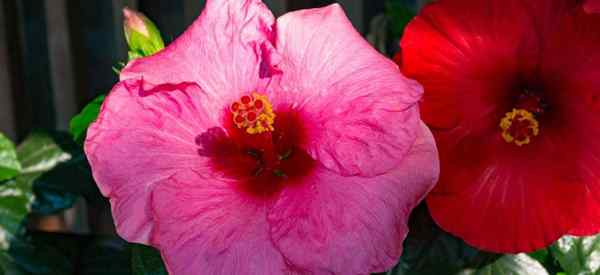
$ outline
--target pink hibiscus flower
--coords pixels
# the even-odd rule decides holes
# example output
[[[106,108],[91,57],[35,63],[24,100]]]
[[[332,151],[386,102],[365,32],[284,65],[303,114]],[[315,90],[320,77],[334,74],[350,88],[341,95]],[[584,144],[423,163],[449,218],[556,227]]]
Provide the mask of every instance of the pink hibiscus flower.
[[[203,13],[189,29],[166,49],[153,56],[132,61],[122,72],[121,79],[108,96],[95,123],[89,128],[85,148],[95,178],[103,194],[109,197],[118,233],[128,241],[149,244],[159,249],[171,274],[364,274],[385,270],[393,266],[400,256],[409,213],[423,198],[437,180],[438,172],[437,154],[431,134],[420,122],[417,103],[423,91],[419,85],[401,75],[396,65],[379,54],[354,30],[339,5],[290,13],[276,20],[264,4],[257,0],[209,0]]]

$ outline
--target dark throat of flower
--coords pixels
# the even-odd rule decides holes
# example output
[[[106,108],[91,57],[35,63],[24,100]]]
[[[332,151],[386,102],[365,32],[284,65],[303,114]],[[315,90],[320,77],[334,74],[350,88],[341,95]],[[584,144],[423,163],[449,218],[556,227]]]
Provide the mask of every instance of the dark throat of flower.
[[[210,157],[212,165],[215,170],[220,171],[227,177],[232,178],[239,189],[249,194],[262,197],[277,194],[284,186],[300,183],[310,172],[315,166],[315,162],[302,147],[306,137],[302,117],[299,112],[290,108],[279,108],[276,113],[267,96],[257,93],[253,93],[242,97],[227,108],[225,118],[224,129],[216,128],[199,135],[196,141],[201,148],[199,154]]]

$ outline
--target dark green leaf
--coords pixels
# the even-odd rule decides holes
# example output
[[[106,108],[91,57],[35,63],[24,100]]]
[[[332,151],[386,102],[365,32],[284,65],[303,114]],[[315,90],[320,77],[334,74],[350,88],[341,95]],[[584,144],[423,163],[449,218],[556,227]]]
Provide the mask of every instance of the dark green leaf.
[[[529,256],[533,258],[538,261],[538,262],[543,263],[547,261],[549,257],[549,253],[547,249],[542,249],[538,250],[529,254]]]
[[[0,181],[6,180],[14,177],[18,175],[21,169],[21,166],[17,158],[15,147],[13,143],[6,137],[0,133]]]
[[[98,275],[102,274],[121,275],[127,275],[131,274],[131,251],[127,242],[117,237],[109,236],[95,236],[72,234],[41,232],[31,232],[30,237],[30,241],[35,247],[44,246],[51,247],[55,250],[55,254],[60,255],[65,258],[70,260],[69,266],[77,270],[77,274],[84,275]]]
[[[0,251],[0,270],[4,270],[4,274],[27,275],[56,275],[73,274],[73,266],[70,260],[53,247],[42,243],[32,243],[24,239],[19,238],[11,240],[9,249]]]
[[[65,162],[59,164],[51,170],[45,173],[35,180],[34,185],[34,192],[37,196],[33,208],[36,213],[43,214],[51,214],[71,207],[73,203],[79,196],[83,196],[90,203],[98,203],[104,199],[98,189],[94,181],[89,165],[85,156],[82,151],[72,152],[72,158]]]
[[[549,274],[540,263],[526,254],[520,254],[516,255],[505,255],[501,257],[494,262],[478,269],[467,269],[457,274],[460,275],[549,275]]]
[[[559,265],[557,260],[553,257],[552,253],[550,253],[549,248],[545,248],[547,249],[541,249],[531,253],[529,253],[529,256],[541,263],[547,271],[551,274],[555,274],[560,272],[564,270],[559,266]]]
[[[557,259],[561,267],[565,270],[567,274],[600,274],[600,235],[588,237],[582,237],[566,236],[560,239],[550,247],[551,254]]]
[[[386,4],[385,11],[386,15],[389,19],[390,25],[390,33],[393,39],[397,40],[401,37],[407,24],[416,16],[416,12],[403,1],[387,1]]]
[[[17,149],[18,155],[23,167],[22,174],[16,178],[17,183],[24,188],[25,193],[35,192],[35,201],[32,207],[34,212],[40,214],[52,214],[71,207],[75,201],[78,195],[93,196],[99,197],[97,189],[90,174],[88,165],[82,150],[71,138],[68,134],[55,132],[46,133],[42,132],[35,132],[22,143]]]
[[[119,238],[109,237],[96,237],[84,251],[81,264],[82,268],[81,275],[102,275],[106,274],[117,275],[127,275],[132,274],[130,263],[131,263],[131,251],[129,248],[128,243]]]
[[[154,248],[138,244],[131,244],[132,252],[132,267],[134,275],[168,275],[159,252]]]
[[[70,122],[69,128],[70,132],[77,143],[82,144],[86,137],[87,129],[91,123],[95,121],[99,113],[102,104],[106,96],[102,95],[92,101],[77,115],[73,118]]]
[[[410,231],[404,244],[403,254],[397,266],[386,274],[393,275],[411,275],[415,274],[424,275],[453,275],[467,267],[479,267],[484,265],[497,259],[500,255],[480,251],[466,244],[461,240],[445,232],[435,225],[428,213],[426,206],[423,204],[412,212],[410,219]]]

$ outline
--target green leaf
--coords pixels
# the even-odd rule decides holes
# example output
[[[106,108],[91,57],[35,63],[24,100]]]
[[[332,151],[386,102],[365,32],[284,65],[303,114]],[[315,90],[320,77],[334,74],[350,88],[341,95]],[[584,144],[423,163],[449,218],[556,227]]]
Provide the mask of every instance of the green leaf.
[[[69,274],[92,275],[108,274],[115,275],[127,275],[132,274],[131,267],[131,250],[127,242],[119,238],[110,236],[95,236],[45,232],[28,232],[26,235],[11,239],[9,247],[0,247],[0,274],[23,275],[64,275]]]
[[[127,243],[121,239],[112,237],[96,237],[87,247],[83,252],[81,265],[82,267],[81,275],[102,275],[106,274],[117,275],[127,275],[132,274],[130,265],[131,261],[131,251]]]
[[[71,207],[74,201],[80,196],[84,197],[88,203],[97,204],[102,203],[104,200],[93,178],[90,167],[84,153],[80,149],[71,153],[73,157],[69,160],[59,164],[51,170],[45,173],[35,180],[33,188],[37,198],[33,206],[33,210],[37,213],[42,214],[52,214]]]
[[[453,275],[467,267],[479,267],[493,261],[500,256],[496,254],[480,251],[466,244],[461,240],[443,231],[434,223],[429,214],[425,205],[422,204],[413,211],[410,218],[410,231],[404,243],[404,248],[403,253],[398,264],[394,269],[387,273],[389,275],[411,275],[415,274],[424,275]]]
[[[21,182],[17,180],[11,180],[0,185],[0,249],[11,239],[16,235],[20,233],[23,220],[30,211],[30,206],[33,199],[33,196],[29,188]]]
[[[389,20],[390,24],[389,28],[391,36],[395,39],[399,39],[402,35],[406,26],[416,15],[415,11],[409,7],[406,3],[402,3],[402,1],[386,1],[385,6],[385,13]]]
[[[83,110],[70,121],[69,130],[73,137],[77,143],[82,144],[86,137],[87,129],[91,123],[95,121],[99,113],[102,104],[106,96],[102,95],[93,100],[89,104],[85,106]]]
[[[586,274],[600,274],[600,235],[588,237],[582,237],[566,236],[560,239],[551,246],[550,250],[552,254],[558,261],[561,267],[565,270],[567,274]]]
[[[132,254],[132,267],[134,275],[168,275],[165,267],[159,252],[154,248],[138,244],[131,244]]]
[[[564,270],[559,266],[559,265],[557,260],[553,257],[552,253],[550,253],[549,248],[544,248],[546,249],[541,249],[534,252],[528,254],[528,255],[542,264],[547,271],[551,274],[556,274]]]
[[[15,147],[13,143],[6,137],[0,133],[0,181],[6,180],[14,177],[18,175],[21,169],[21,166],[17,158]]]
[[[542,263],[546,262],[550,256],[549,253],[550,252],[546,249],[541,249],[534,252],[530,253],[529,252],[529,256],[533,258],[539,262]]]
[[[32,243],[23,239],[16,239],[10,242],[10,249],[7,251],[0,252],[0,265],[5,274],[28,275],[56,275],[73,274],[73,267],[70,260],[53,247],[45,244],[37,243]]]
[[[35,200],[32,207],[34,212],[43,215],[56,213],[71,207],[80,194],[88,198],[100,198],[99,193],[93,179],[83,151],[71,138],[68,134],[57,132],[34,132],[17,148],[18,156],[23,166],[23,173],[15,179],[25,193],[35,192]]]
[[[545,268],[537,261],[526,254],[520,254],[516,255],[505,255],[501,257],[494,262],[478,269],[467,269],[458,273],[458,275],[549,275]]]
[[[23,187],[25,192],[30,193],[33,191],[36,180],[60,164],[68,161],[73,158],[73,152],[78,151],[78,146],[73,142],[68,134],[61,133],[39,132],[34,132],[20,145],[17,150],[19,158],[23,166],[23,173],[17,178],[17,182]],[[75,201],[76,197],[71,194],[58,194],[51,192],[46,193],[37,191],[35,194],[35,200],[33,206],[34,213],[47,214],[54,213],[60,210],[71,207]],[[71,178],[67,177],[60,180],[68,182]]]

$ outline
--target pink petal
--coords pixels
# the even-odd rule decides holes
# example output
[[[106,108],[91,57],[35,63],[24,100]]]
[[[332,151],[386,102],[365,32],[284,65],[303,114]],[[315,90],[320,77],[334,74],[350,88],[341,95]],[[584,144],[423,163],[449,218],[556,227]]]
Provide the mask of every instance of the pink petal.
[[[153,224],[147,202],[152,189],[178,171],[186,169],[202,170],[206,159],[197,154],[198,147],[195,143],[196,136],[216,124],[217,116],[203,112],[207,108],[201,104],[210,100],[195,84],[166,85],[142,89],[142,81],[130,80],[117,84],[104,103],[97,121],[90,126],[85,144],[85,151],[90,163],[96,181],[103,195],[110,198],[117,231],[126,241],[147,243]]]
[[[419,84],[404,77],[393,62],[381,55],[374,49],[356,32],[337,3],[324,8],[305,10],[288,13],[277,20],[278,37],[277,48],[282,58],[277,67],[284,72],[281,76],[279,87],[273,87],[274,102],[294,104],[312,116],[313,125],[307,125],[311,130],[311,142],[306,150],[326,167],[344,175],[355,175],[372,176],[381,174],[397,167],[415,139],[419,121],[418,111],[414,104],[421,98],[422,90]]]
[[[221,177],[208,177],[190,171],[175,175],[166,183],[156,187],[152,200],[154,215],[158,225],[151,242],[160,249],[170,274],[184,275],[209,274],[222,275],[241,274],[284,274],[288,270],[283,258],[273,245],[268,234],[268,225],[266,221],[267,203],[242,195],[233,185],[237,183]]]
[[[293,264],[317,274],[365,274],[384,271],[392,267],[401,255],[403,241],[408,231],[407,224],[409,213],[425,196],[435,184],[439,171],[437,153],[432,135],[426,127],[422,126],[421,134],[407,156],[400,165],[386,174],[372,178],[356,177],[343,177],[322,167],[303,185],[289,188],[284,191],[268,216],[271,227],[273,240],[285,257]]]
[[[161,52],[153,56],[132,61],[121,73],[121,79],[135,78],[142,76],[146,81],[156,84],[167,83],[196,82],[202,89],[211,94],[236,93],[247,93],[257,90],[259,83],[259,76],[262,58],[267,55],[271,45],[270,38],[272,34],[271,27],[274,22],[273,16],[266,6],[259,0],[208,0],[201,16],[176,40]]]

